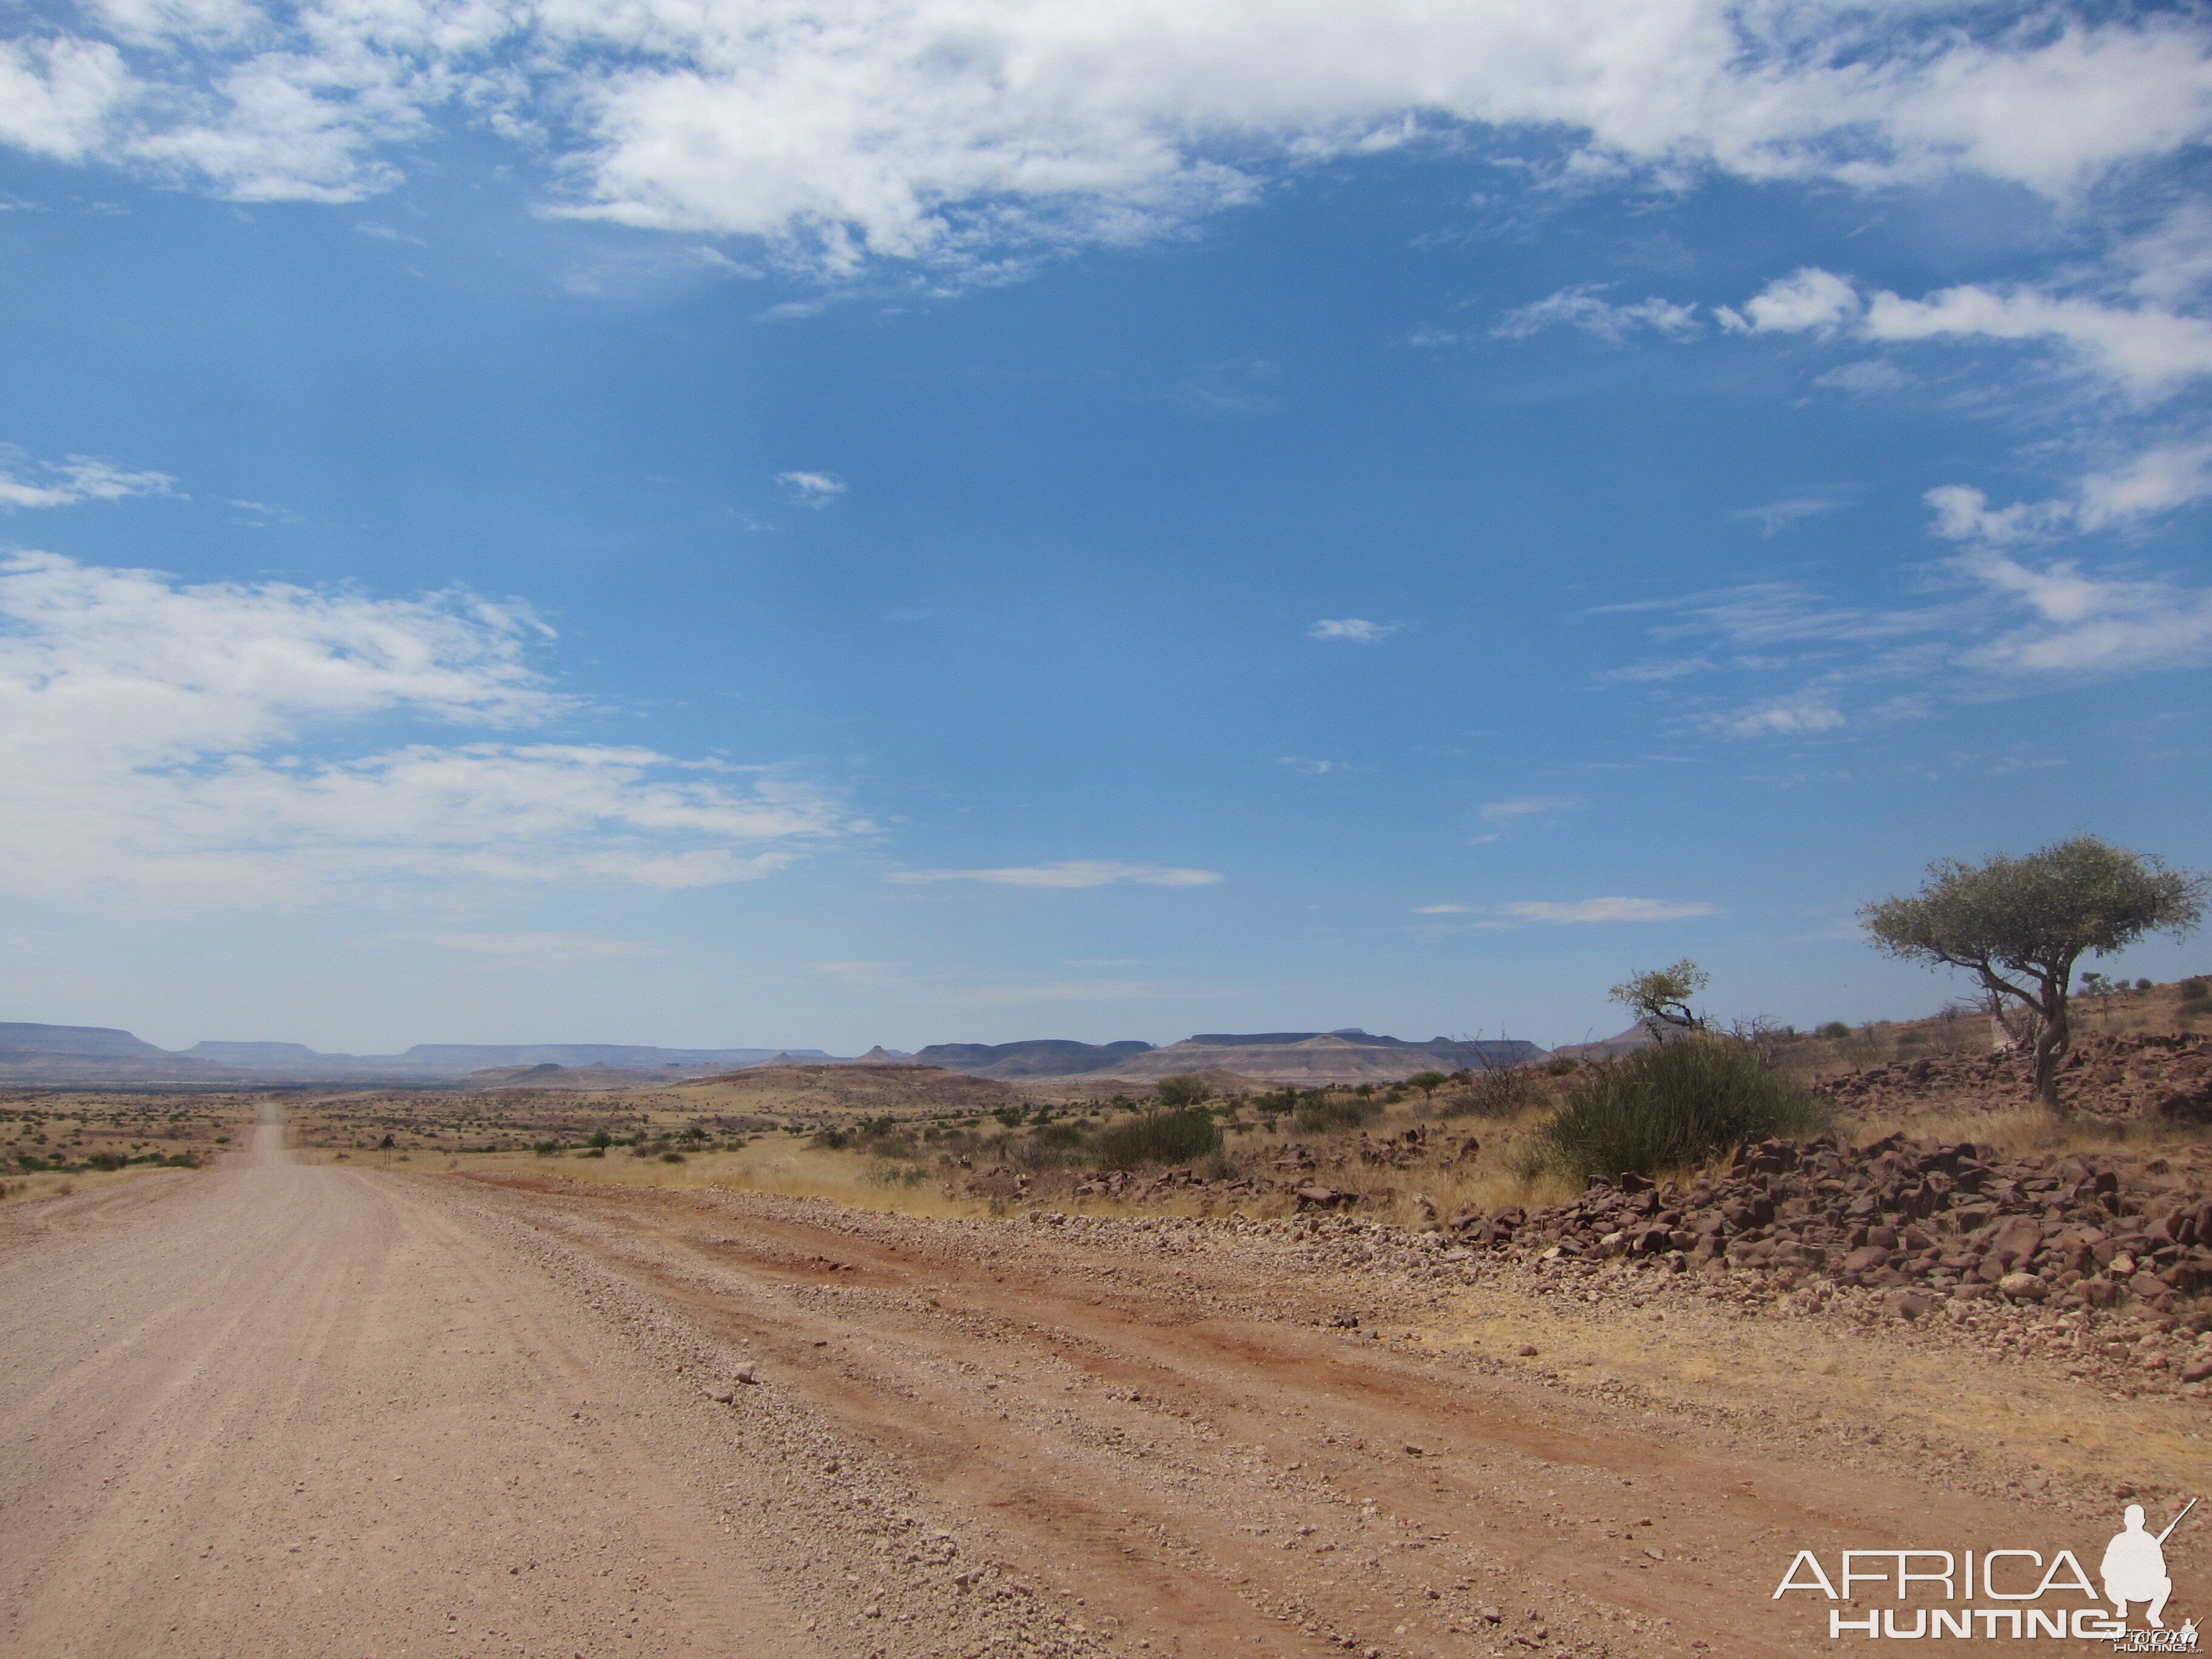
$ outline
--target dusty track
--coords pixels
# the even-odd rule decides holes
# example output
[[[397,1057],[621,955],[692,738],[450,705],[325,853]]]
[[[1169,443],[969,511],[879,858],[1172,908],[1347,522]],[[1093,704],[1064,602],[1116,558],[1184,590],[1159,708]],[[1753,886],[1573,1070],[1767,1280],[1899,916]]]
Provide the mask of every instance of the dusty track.
[[[1170,1229],[901,1219],[778,1199],[533,1182],[498,1185],[295,1164],[265,1124],[248,1168],[160,1177],[9,1212],[0,1235],[0,1650],[32,1656],[720,1653],[752,1656],[1151,1653],[1430,1656],[1540,1651],[1778,1656],[1827,1650],[1824,1605],[1775,1609],[1769,1593],[1794,1549],[2017,1540],[2019,1508],[1913,1455],[1837,1458],[1788,1433],[1742,1432],[1638,1398],[1564,1394],[1518,1362],[1434,1341],[1441,1293],[1384,1277],[1306,1267],[1281,1238],[1198,1243]],[[2110,1523],[2089,1513],[2069,1545],[2100,1544]],[[1357,1335],[1316,1322],[1345,1308],[1364,1316]],[[1377,1320],[1431,1340],[1375,1341]],[[762,1382],[729,1385],[741,1359]]]

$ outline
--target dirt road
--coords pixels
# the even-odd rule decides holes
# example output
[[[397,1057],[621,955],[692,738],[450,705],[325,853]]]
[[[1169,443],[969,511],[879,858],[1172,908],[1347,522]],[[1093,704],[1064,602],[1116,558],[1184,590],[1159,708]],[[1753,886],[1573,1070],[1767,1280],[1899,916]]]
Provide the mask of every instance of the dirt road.
[[[1569,1388],[1504,1337],[1517,1316],[1492,1309],[1472,1340],[1456,1294],[1411,1276],[1361,1275],[1273,1231],[1127,1222],[905,1218],[755,1195],[416,1177],[293,1164],[264,1124],[249,1168],[167,1176],[9,1212],[0,1234],[0,1650],[24,1655],[788,1655],[1368,1654],[1791,1655],[1826,1650],[1826,1603],[1773,1604],[1771,1591],[1796,1548],[2012,1546],[2023,1532],[2021,1495],[1920,1427],[1831,1411],[1826,1437],[1741,1407],[1671,1407],[1632,1385]],[[1695,1309],[1636,1309],[1626,1347],[1699,1340]],[[2086,1553],[2112,1528],[2100,1501],[2080,1502],[2061,1541]]]

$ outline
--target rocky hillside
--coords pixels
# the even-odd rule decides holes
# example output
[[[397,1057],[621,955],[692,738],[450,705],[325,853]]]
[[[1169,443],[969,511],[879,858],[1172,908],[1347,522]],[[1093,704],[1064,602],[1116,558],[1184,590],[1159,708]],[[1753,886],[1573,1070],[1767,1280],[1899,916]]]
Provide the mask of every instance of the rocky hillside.
[[[2142,1033],[2118,1036],[2094,1033],[2077,1039],[2059,1072],[2059,1096],[2070,1110],[2100,1119],[2157,1119],[2191,1123],[2212,1121],[2212,1041],[2198,1035]],[[1850,1116],[1862,1118],[1940,1111],[2014,1111],[2030,1104],[2033,1085],[2030,1057],[2018,1051],[1913,1058],[1820,1079],[1814,1085]]]
[[[1943,1297],[2107,1308],[2135,1300],[2164,1313],[2199,1312],[2212,1285],[2212,1200],[2199,1171],[2171,1186],[2083,1157],[1988,1158],[1972,1143],[1924,1144],[1897,1133],[1856,1149],[1826,1136],[1801,1144],[1777,1139],[1742,1149],[1726,1176],[1684,1188],[1632,1176],[1595,1183],[1576,1202],[1533,1210],[1513,1206],[1455,1217],[1449,1226],[1465,1243],[1534,1259],[1648,1259],[1662,1272],[1723,1273],[1742,1271],[1883,1290],[1893,1312],[1916,1318]]]

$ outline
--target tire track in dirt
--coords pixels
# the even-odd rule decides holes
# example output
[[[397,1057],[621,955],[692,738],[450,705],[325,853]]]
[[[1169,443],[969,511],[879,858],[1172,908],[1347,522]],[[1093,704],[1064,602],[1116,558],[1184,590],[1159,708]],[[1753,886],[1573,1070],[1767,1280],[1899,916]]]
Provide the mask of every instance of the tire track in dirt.
[[[1391,1292],[1332,1274],[1291,1276],[1279,1250],[1184,1252],[1126,1224],[1093,1229],[872,1216],[758,1195],[526,1180],[500,1183],[501,1204],[761,1362],[771,1377],[866,1440],[933,1500],[990,1529],[994,1551],[1085,1605],[1094,1625],[1180,1652],[1468,1654],[1519,1640],[1553,1650],[1651,1655],[1707,1642],[1734,1656],[1801,1653],[1812,1626],[1771,1607],[1771,1587],[1796,1546],[1894,1547],[1896,1522],[1961,1539],[2004,1529],[2005,1506],[1899,1471],[1845,1470],[1780,1442],[1747,1452],[1648,1409],[1565,1396],[1522,1377],[1316,1328],[1322,1309]]]

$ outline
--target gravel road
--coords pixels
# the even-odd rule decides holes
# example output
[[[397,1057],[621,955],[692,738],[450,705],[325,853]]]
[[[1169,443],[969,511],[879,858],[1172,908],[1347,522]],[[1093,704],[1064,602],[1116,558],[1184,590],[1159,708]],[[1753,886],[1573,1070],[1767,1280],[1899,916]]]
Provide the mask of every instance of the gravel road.
[[[0,1225],[0,1651],[30,1656],[590,1656],[713,1652],[757,1659],[1067,1659],[1096,1655],[1790,1655],[1826,1647],[1826,1606],[1774,1607],[1770,1593],[1794,1549],[1980,1542],[2021,1533],[2020,1492],[1960,1473],[1947,1451],[1846,1425],[1851,1452],[1748,1414],[1662,1409],[1633,1389],[1565,1389],[1523,1356],[1413,1340],[1448,1294],[1418,1273],[1375,1271],[1286,1227],[1033,1217],[929,1221],[754,1194],[412,1176],[294,1162],[271,1121],[238,1169],[160,1176],[8,1211]]]

